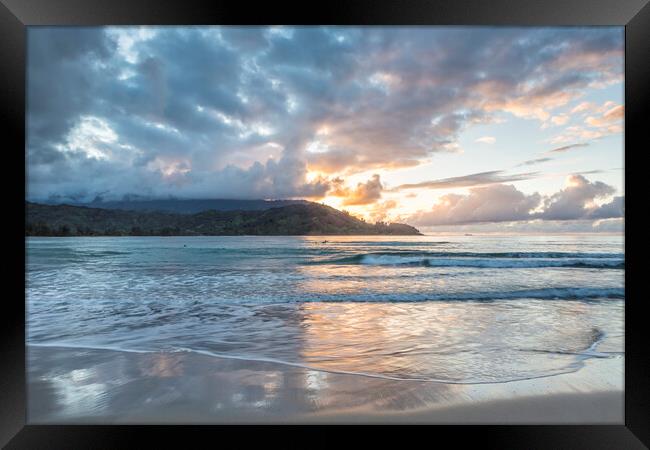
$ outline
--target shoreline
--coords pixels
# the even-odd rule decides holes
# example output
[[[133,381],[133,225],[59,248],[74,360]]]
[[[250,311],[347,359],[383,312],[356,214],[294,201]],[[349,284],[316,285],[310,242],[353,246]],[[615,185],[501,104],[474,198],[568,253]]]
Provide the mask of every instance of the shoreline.
[[[578,371],[540,378],[484,384],[455,384],[432,381],[395,380],[353,374],[335,373],[265,361],[223,358],[190,352],[160,353],[138,353],[114,350],[28,345],[28,424],[60,423],[72,424],[239,423],[428,423],[505,424],[509,423],[554,424],[578,423],[622,424],[624,416],[624,357],[586,359]]]
[[[326,237],[370,237],[374,236],[387,237],[425,237],[429,236],[433,237],[440,236],[467,237],[497,237],[520,236],[538,236],[542,237],[553,236],[607,236],[624,237],[624,232],[608,231],[591,231],[569,232],[527,232],[519,231],[497,232],[490,232],[476,231],[469,234],[463,232],[441,231],[429,231],[416,234],[294,234],[290,235],[284,234],[231,234],[209,235],[192,234],[148,235],[98,235],[47,235],[25,234],[25,238],[35,237],[36,238],[56,238],[63,237],[67,238],[118,237],[181,237],[185,238],[192,237],[317,237],[321,236]]]

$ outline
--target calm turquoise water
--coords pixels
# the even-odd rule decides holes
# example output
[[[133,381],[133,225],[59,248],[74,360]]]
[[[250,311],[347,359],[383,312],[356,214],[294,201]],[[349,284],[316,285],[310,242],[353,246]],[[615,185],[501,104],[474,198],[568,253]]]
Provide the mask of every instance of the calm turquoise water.
[[[579,369],[586,358],[623,358],[624,262],[623,236],[445,236],[399,237],[186,237],[28,238],[27,246],[28,343],[35,345],[111,348],[126,351],[194,351],[222,357],[268,360],[337,372],[350,372],[383,377],[468,383],[495,382],[550,375]]]

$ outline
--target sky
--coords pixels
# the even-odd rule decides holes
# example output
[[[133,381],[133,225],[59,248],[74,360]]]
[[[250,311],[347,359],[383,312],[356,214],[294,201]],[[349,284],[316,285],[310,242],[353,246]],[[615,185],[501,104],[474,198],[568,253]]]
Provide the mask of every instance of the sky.
[[[620,232],[624,225],[624,62],[624,29],[620,27],[275,27],[28,27],[26,197],[33,201],[66,202],[152,198],[306,199],[329,205],[369,221],[407,222],[423,231],[550,232]]]

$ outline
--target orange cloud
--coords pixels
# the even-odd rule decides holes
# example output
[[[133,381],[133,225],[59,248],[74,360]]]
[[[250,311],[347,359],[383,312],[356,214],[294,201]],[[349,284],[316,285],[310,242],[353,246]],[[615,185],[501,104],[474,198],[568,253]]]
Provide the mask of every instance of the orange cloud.
[[[371,169],[395,169],[411,167],[415,167],[421,163],[419,159],[401,157],[393,152],[393,160],[388,159],[388,156],[378,155],[373,156],[341,150],[340,151],[332,150],[327,152],[317,153],[311,153],[307,155],[308,166],[310,170],[331,174],[343,173],[348,174],[352,174],[365,171]]]
[[[380,175],[374,174],[369,180],[364,183],[359,182],[355,188],[350,188],[342,186],[343,180],[339,178],[332,180],[332,184],[336,187],[328,194],[332,196],[343,197],[344,199],[342,203],[344,206],[361,205],[365,205],[373,203],[380,199],[383,190],[383,186],[380,179]]]
[[[567,123],[569,119],[569,116],[565,114],[559,114],[561,115],[554,116],[551,118],[551,122],[555,125],[563,125]]]
[[[391,211],[398,207],[398,202],[394,200],[386,200],[386,201],[379,203],[375,205],[368,211],[368,215],[371,221],[378,222],[378,221],[385,222],[390,222],[393,218]]]
[[[553,144],[560,144],[578,140],[589,140],[598,139],[605,136],[621,133],[623,129],[624,110],[624,106],[609,101],[600,106],[584,102],[575,107],[572,111],[578,111],[592,114],[585,118],[584,123],[588,126],[572,126],[565,128],[563,133],[553,137],[548,141]]]
[[[618,105],[604,112],[601,117],[596,117],[590,116],[585,119],[585,123],[593,127],[608,127],[612,126],[615,122],[619,122],[623,120],[624,116],[624,105]]]

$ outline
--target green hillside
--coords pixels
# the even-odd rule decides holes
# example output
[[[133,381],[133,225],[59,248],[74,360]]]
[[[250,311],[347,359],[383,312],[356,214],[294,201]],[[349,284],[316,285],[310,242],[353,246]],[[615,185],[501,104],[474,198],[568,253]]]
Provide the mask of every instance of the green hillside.
[[[191,214],[180,214],[161,212],[146,212],[93,208],[88,207],[64,205],[47,205],[27,202],[26,208],[27,212],[25,232],[27,236],[109,236],[228,235],[419,235],[419,230],[405,224],[368,223],[346,213],[324,205],[309,202],[256,211],[220,211],[212,210]]]

